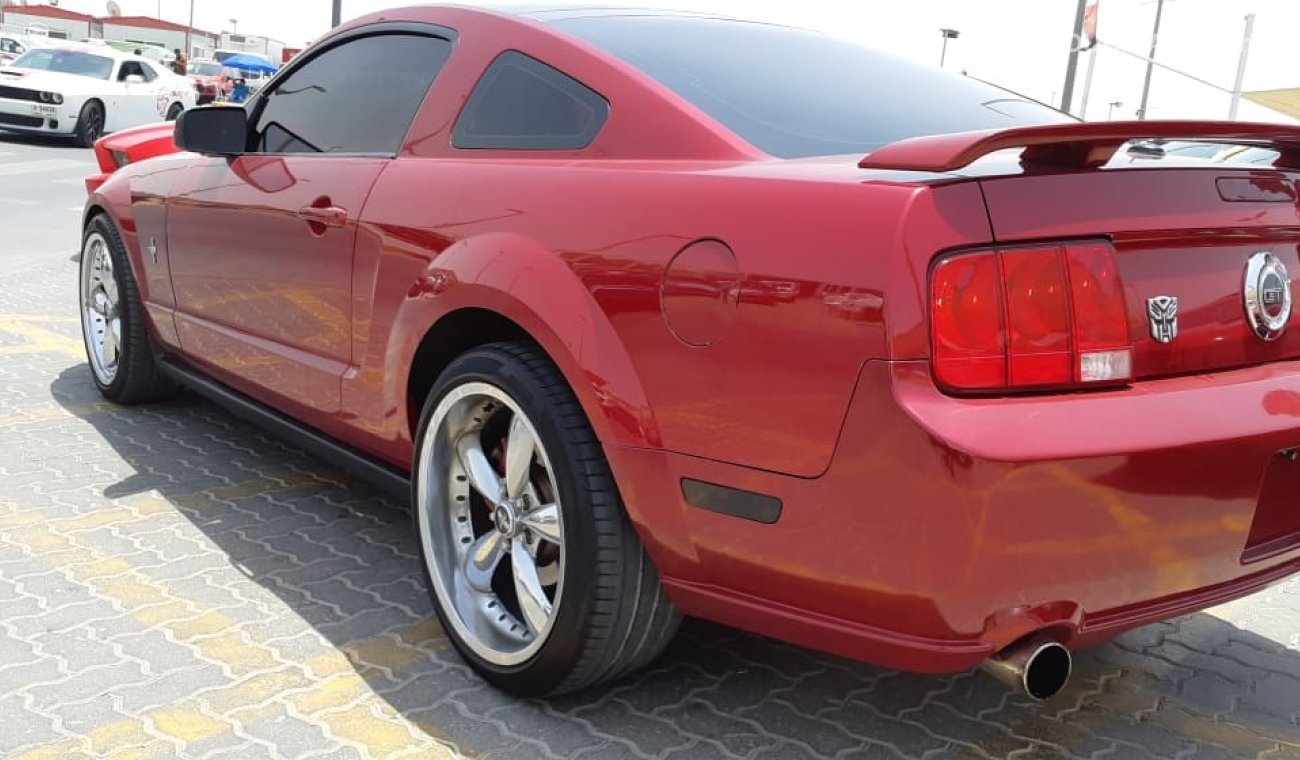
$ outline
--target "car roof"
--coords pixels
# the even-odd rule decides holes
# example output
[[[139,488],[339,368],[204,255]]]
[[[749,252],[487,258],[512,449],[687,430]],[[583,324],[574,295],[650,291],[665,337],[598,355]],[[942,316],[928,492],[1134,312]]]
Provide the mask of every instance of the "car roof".
[[[543,22],[567,19],[623,16],[649,16],[705,18],[736,18],[723,14],[650,6],[612,6],[552,3],[513,3],[509,2],[497,3],[488,2],[477,7]]]

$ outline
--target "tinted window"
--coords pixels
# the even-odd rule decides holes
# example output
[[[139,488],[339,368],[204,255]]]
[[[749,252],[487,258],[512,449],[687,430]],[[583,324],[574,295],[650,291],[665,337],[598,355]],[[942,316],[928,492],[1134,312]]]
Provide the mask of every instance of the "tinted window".
[[[707,18],[641,15],[559,19],[547,22],[603,49],[645,72],[763,151],[779,157],[868,153],[879,146],[908,137],[972,130],[1069,121],[1062,113],[994,87],[913,63],[822,34],[773,25]]]
[[[518,52],[509,51],[499,56],[488,68],[475,88],[453,130],[453,145],[458,148],[554,150],[579,149],[590,144],[607,118],[609,105],[601,96],[576,80],[544,63]]]
[[[157,72],[150,66],[141,62],[133,61],[128,61],[123,63],[119,71],[118,77],[118,81],[124,81],[131,76],[138,76],[149,82],[157,78]]]
[[[450,53],[451,43],[444,39],[406,34],[386,34],[351,40],[317,55],[279,81],[259,108],[253,140],[256,151],[271,153],[335,152],[395,154],[431,84]]]

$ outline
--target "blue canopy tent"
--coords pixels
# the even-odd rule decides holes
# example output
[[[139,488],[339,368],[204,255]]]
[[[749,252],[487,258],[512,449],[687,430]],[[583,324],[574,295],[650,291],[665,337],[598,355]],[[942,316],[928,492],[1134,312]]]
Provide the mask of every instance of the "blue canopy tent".
[[[242,71],[269,74],[278,71],[277,67],[263,57],[246,54],[237,54],[226,58],[220,62],[222,66]]]
[[[226,58],[220,63],[224,68],[237,70],[246,75],[251,73],[266,74],[273,74],[278,69],[267,59],[259,56],[246,54],[237,54]],[[229,102],[242,103],[250,96],[250,90],[241,78],[236,83],[229,97]]]

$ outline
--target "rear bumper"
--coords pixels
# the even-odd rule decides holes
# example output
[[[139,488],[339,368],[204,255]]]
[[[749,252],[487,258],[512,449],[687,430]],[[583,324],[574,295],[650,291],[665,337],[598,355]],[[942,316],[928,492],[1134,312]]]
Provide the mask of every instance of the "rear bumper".
[[[938,672],[966,669],[1032,630],[1045,630],[1074,648],[1096,644],[1130,628],[1237,598],[1300,571],[1300,545],[1288,545],[1253,563],[1242,562],[1265,473],[1279,451],[1300,445],[1300,395],[1295,392],[1300,366],[1281,364],[1198,378],[1148,382],[1133,390],[1036,398],[961,401],[935,391],[926,364],[870,362],[863,370],[830,469],[817,479],[799,479],[663,452],[621,450],[617,456],[631,509],[675,599],[685,612],[901,669]],[[771,526],[702,510],[683,502],[679,479],[690,478],[778,497],[784,503],[780,519]],[[1294,512],[1300,527],[1300,492]]]

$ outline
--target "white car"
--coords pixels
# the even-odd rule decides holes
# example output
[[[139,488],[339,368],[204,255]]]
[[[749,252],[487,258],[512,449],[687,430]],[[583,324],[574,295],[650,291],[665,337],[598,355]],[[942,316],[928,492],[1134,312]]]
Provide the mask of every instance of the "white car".
[[[177,118],[181,112],[196,105],[197,95],[193,82],[141,57],[122,53],[105,46],[76,45],[69,43],[46,43],[42,46],[34,46],[8,66],[0,69],[0,129],[38,134],[71,135],[80,146],[89,147],[103,134],[126,128]]]

